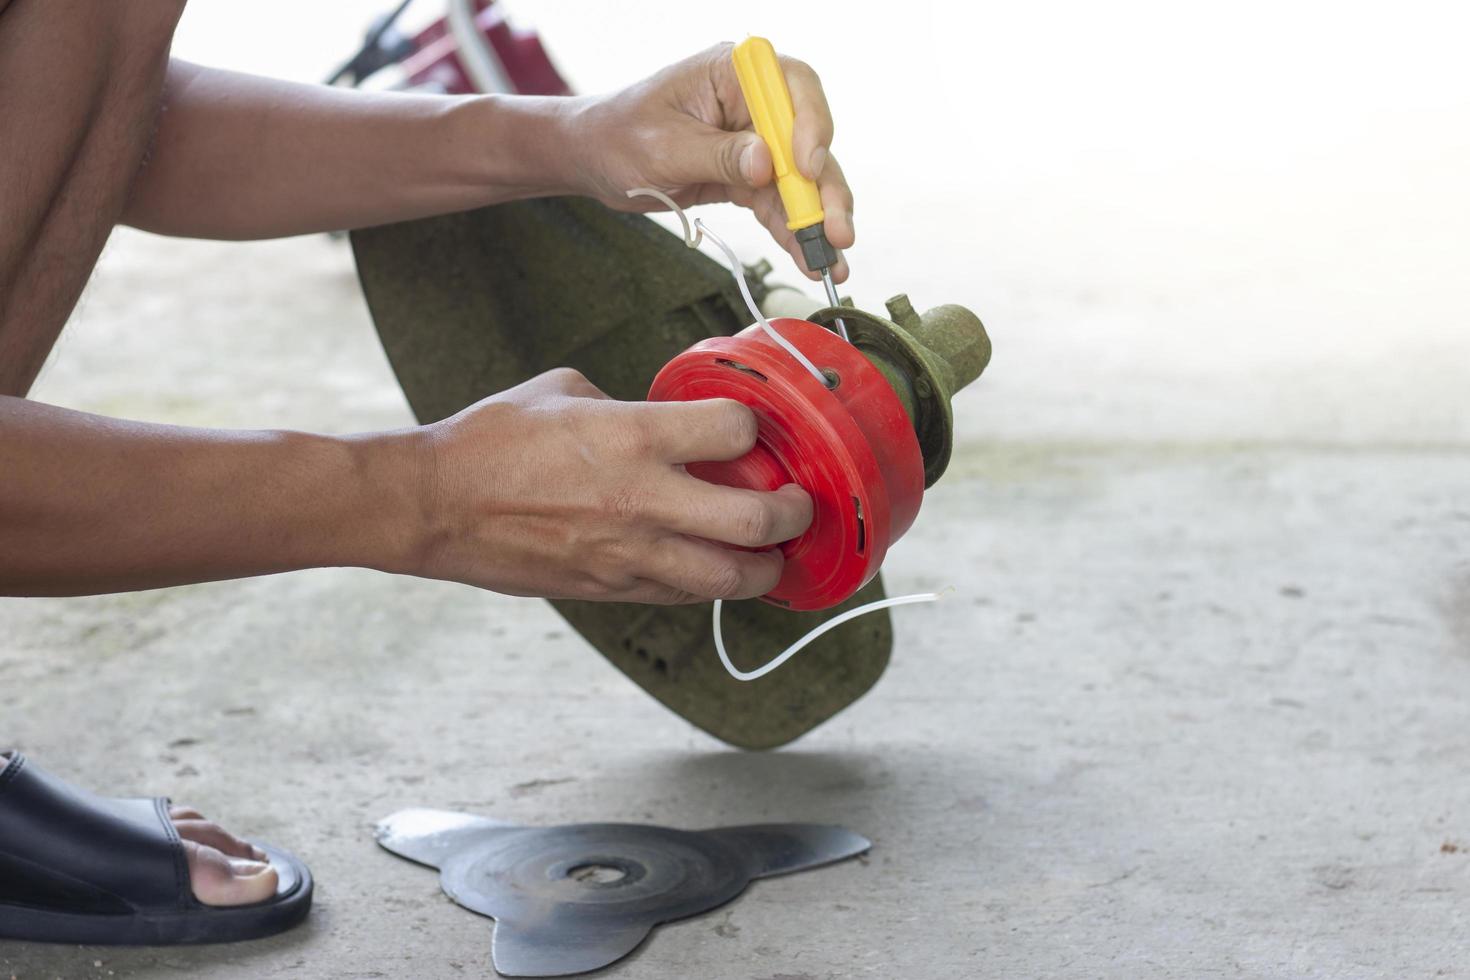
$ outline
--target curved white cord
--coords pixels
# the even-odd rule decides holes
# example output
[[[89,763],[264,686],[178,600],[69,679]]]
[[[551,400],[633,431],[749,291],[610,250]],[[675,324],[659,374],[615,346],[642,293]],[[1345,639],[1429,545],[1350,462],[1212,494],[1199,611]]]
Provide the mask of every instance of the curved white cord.
[[[625,194],[629,198],[644,196],[653,197],[663,204],[678,217],[683,229],[683,237],[687,247],[696,248],[700,243],[702,236],[702,231],[692,229],[685,211],[669,196],[656,188],[646,187],[629,189]],[[703,229],[703,222],[695,222]]]
[[[741,681],[753,681],[777,669],[802,649],[830,630],[844,623],[873,611],[899,605],[937,601],[941,595],[937,593],[923,593],[882,599],[855,608],[822,623],[807,633],[770,661],[750,671],[742,671],[736,668],[729,658],[724,645],[721,626],[722,600],[715,600],[713,611],[713,630],[716,649],[722,663],[731,676]]]
[[[704,237],[708,237],[722,250],[731,264],[733,274],[742,295],[751,313],[768,336],[790,354],[824,386],[828,387],[827,378],[805,355],[771,326],[754,301],[742,271],[743,265],[730,247],[700,219],[695,219],[692,229],[684,210],[666,194],[654,188],[636,188],[626,192],[628,197],[647,196],[657,199],[677,215],[683,227],[685,245],[690,248],[697,248]]]
[[[939,593],[922,593],[882,599],[852,609],[820,624],[811,630],[770,661],[751,671],[741,671],[732,664],[724,645],[721,624],[722,600],[716,599],[713,605],[713,632],[716,649],[722,664],[732,677],[743,682],[753,681],[777,669],[808,645],[832,629],[855,618],[880,609],[908,604],[938,601]],[[708,237],[723,251],[730,263],[733,276],[750,311],[764,331],[826,387],[827,379],[811,361],[772,327],[755,303],[742,273],[743,265],[730,247],[700,219],[695,219],[692,226],[683,209],[666,194],[654,188],[636,188],[626,192],[628,197],[647,196],[655,198],[676,214],[681,223],[686,247],[697,248],[704,237]]]

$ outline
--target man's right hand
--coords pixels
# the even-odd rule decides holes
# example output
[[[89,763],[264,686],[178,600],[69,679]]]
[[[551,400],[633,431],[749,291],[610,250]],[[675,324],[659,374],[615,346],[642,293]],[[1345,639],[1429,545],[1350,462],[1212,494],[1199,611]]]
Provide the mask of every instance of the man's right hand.
[[[770,591],[780,579],[783,555],[773,546],[802,534],[812,519],[811,498],[794,483],[771,493],[717,486],[685,473],[684,462],[736,459],[754,446],[757,422],[748,408],[729,399],[652,403],[613,401],[575,370],[557,369],[484,400],[454,416],[414,431],[426,532],[410,572],[427,577],[454,580],[509,594],[667,604],[754,597]]]

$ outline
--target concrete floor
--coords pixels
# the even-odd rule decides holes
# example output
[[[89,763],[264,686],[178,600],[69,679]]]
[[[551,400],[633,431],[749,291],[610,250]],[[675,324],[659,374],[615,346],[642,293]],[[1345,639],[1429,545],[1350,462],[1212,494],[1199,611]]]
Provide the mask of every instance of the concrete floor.
[[[462,808],[528,823],[621,819],[689,826],[792,819],[842,822],[874,839],[869,859],[756,885],[732,907],[661,931],[614,976],[756,978],[1030,976],[1465,976],[1470,861],[1470,455],[1462,438],[1334,440],[1290,433],[1269,441],[1214,436],[1138,435],[1151,404],[1168,430],[1171,379],[1144,365],[1086,363],[1098,383],[1056,394],[1018,379],[1057,342],[1000,326],[993,376],[960,400],[965,433],[954,466],[886,567],[894,591],[956,586],[940,605],[900,611],[894,666],[870,697],[790,749],[761,756],[726,751],[664,711],[595,655],[542,603],[354,570],[330,570],[121,596],[0,602],[0,696],[7,736],[52,768],[101,790],[165,792],[304,855],[320,878],[318,905],[307,927],[280,939],[220,949],[118,951],[0,944],[0,976],[447,977],[489,975],[488,925],[440,897],[434,876],[377,850],[369,824],[406,804]],[[322,238],[241,246],[167,241],[122,231],[37,396],[106,412],[195,423],[371,428],[409,421],[358,300],[345,247]],[[1418,390],[1414,400],[1436,405],[1464,390]],[[1081,407],[1112,397],[1116,414]]]
[[[990,375],[959,398],[956,462],[886,566],[891,592],[955,586],[943,603],[897,611],[898,643],[890,673],[856,706],[791,748],[763,756],[728,751],[671,716],[589,650],[543,603],[353,570],[329,570],[112,597],[0,601],[0,739],[99,791],[165,793],[302,855],[318,875],[318,904],[307,926],[283,938],[226,948],[118,951],[0,943],[0,977],[489,977],[489,924],[442,899],[433,875],[376,849],[370,823],[405,805],[463,808],[525,823],[628,819],[691,827],[768,820],[839,821],[875,841],[866,860],[757,884],[729,908],[662,930],[610,976],[658,980],[827,980],[850,977],[1470,977],[1470,299],[1464,287],[1470,141],[1423,102],[1325,136],[1292,110],[1257,144],[1221,136],[1226,161],[1090,147],[1033,160],[1019,138],[939,162],[928,184],[899,193],[881,174],[905,148],[856,124],[842,137],[864,204],[853,289],[862,306],[905,288],[919,305],[964,301],[986,318],[997,347]],[[324,238],[246,245],[176,242],[120,231],[34,396],[87,410],[190,424],[357,431],[411,422],[366,319],[345,246]],[[627,76],[626,66],[596,62],[598,31],[552,30],[567,63]],[[996,100],[972,129],[989,139],[1036,108]],[[944,206],[951,250],[936,253],[933,226],[906,219]],[[724,211],[714,224],[754,255],[760,238]],[[680,36],[644,60],[695,48]],[[1062,140],[1073,124],[1063,119],[1037,138]],[[1209,128],[1180,116],[1185,142]]]

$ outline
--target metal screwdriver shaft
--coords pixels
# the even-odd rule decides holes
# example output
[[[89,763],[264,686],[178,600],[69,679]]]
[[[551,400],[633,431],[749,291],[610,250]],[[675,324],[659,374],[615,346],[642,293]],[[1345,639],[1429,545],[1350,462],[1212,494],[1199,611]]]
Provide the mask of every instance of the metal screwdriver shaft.
[[[821,270],[822,279],[831,305],[836,306],[840,305],[838,295],[829,269],[825,268]],[[840,331],[846,340],[846,333],[845,326],[840,319],[836,321],[840,327]]]
[[[823,268],[821,273],[831,307],[841,306],[829,268]],[[833,321],[838,333],[844,341],[849,340],[848,332],[844,321],[839,317]]]
[[[831,267],[837,262],[837,253],[827,240],[825,236],[823,225],[819,223],[797,230],[795,236],[802,249],[803,257],[808,268],[819,272],[831,306],[836,307],[841,305],[831,273]],[[838,333],[845,340],[849,340],[845,323],[839,318],[833,321]]]

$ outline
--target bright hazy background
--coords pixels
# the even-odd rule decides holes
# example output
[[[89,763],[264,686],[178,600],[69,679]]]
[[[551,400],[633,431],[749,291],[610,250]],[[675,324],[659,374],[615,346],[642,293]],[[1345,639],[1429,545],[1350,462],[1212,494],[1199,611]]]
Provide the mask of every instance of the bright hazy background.
[[[712,42],[758,32],[819,69],[838,123],[834,149],[856,190],[858,239],[850,288],[859,305],[876,309],[891,292],[909,291],[917,307],[960,301],[979,312],[995,336],[996,358],[984,401],[961,415],[962,437],[1096,434],[1100,426],[1150,439],[1184,437],[1263,440],[1458,442],[1470,436],[1470,285],[1470,5],[1459,3],[902,3],[505,0],[513,21],[535,29],[578,92],[614,89]],[[364,27],[388,0],[256,0],[252,3],[193,3],[182,21],[174,51],[195,61],[305,80],[319,79],[353,49]],[[772,251],[752,222],[731,210],[710,219],[751,257]],[[416,0],[404,24],[416,26],[441,12],[435,0]]]

